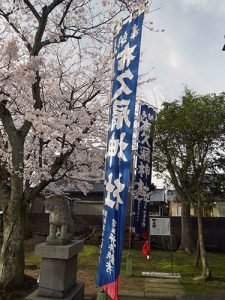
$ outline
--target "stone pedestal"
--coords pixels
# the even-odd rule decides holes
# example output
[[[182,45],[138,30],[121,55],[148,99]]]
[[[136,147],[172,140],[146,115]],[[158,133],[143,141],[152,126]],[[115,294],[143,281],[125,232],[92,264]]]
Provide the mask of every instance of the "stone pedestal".
[[[83,241],[73,241],[73,243],[66,245],[62,246],[58,246],[48,245],[45,243],[37,245],[35,249],[35,254],[41,257],[40,276],[39,282],[39,286],[37,290],[26,298],[26,300],[52,299],[75,300],[84,300],[84,284],[77,284],[77,261],[78,253],[82,250],[84,245]]]

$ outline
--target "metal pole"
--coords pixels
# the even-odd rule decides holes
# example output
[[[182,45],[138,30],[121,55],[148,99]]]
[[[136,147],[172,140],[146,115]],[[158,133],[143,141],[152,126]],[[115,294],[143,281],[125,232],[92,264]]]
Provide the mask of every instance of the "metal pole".
[[[138,139],[137,134],[136,135],[134,138],[134,143],[133,141],[134,148],[134,152],[132,156],[132,178],[131,189],[130,206],[130,218],[129,241],[129,246],[128,248],[130,253],[131,248],[131,244],[132,228],[133,212],[133,208],[134,194],[133,196],[134,190],[134,186],[135,174],[136,168],[137,150],[137,143]],[[139,116],[140,109],[140,105],[137,101],[138,110],[138,114]],[[137,127],[138,129],[138,124]]]
[[[107,300],[107,293],[102,289],[98,292],[96,300]]]
[[[173,249],[172,244],[172,235],[170,235],[170,242],[171,256],[171,272],[173,276],[174,271],[173,270],[173,251],[172,247]]]
[[[125,272],[127,276],[132,276],[132,266],[133,264],[132,259],[131,248],[132,230],[132,224],[133,206],[133,196],[134,178],[134,169],[132,169],[132,184],[131,188],[130,203],[130,211],[129,228],[129,234],[128,249],[126,265],[126,272]],[[133,158],[134,160],[134,155]]]
[[[132,276],[132,258],[131,247],[132,233],[132,229],[133,211],[133,206],[134,194],[133,196],[134,190],[135,171],[136,169],[136,161],[137,153],[136,155],[137,138],[137,134],[134,138],[134,143],[133,141],[134,148],[134,152],[132,156],[132,178],[131,187],[130,192],[131,190],[130,199],[130,211],[129,230],[129,238],[128,251],[126,265],[126,275],[128,276]],[[137,103],[138,107],[138,115],[139,113],[139,103]]]
[[[132,230],[133,211],[133,203],[134,195],[133,197],[134,187],[134,179],[135,167],[136,155],[134,151],[134,155],[132,157],[132,178],[131,187],[130,204],[130,211],[129,234],[129,243],[128,248],[130,253],[131,247]]]
[[[150,257],[151,247],[151,239],[150,226],[150,222],[149,223],[149,227],[148,225],[149,229],[149,238],[148,242],[149,246],[149,253],[148,258],[150,263]],[[150,221],[150,215],[148,219]],[[150,265],[149,263],[149,268],[150,266]]]

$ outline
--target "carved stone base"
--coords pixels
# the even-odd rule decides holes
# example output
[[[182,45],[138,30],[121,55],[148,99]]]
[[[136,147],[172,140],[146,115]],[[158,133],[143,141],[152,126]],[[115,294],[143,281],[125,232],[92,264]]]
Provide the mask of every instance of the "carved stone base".
[[[62,298],[59,299],[63,300],[83,300],[84,298],[84,284],[78,284],[68,293]],[[38,294],[38,290],[35,290],[34,292],[24,299],[27,300],[51,300],[56,299],[56,298],[45,296],[39,296]]]
[[[75,291],[72,293],[74,294],[78,287],[80,286],[79,290],[78,295],[82,294],[83,285],[77,284],[77,265],[78,253],[83,249],[84,243],[83,241],[74,241],[68,245],[57,246],[49,245],[45,243],[40,244],[35,247],[35,254],[42,258],[41,261],[40,269],[39,286],[36,292],[35,297],[42,297],[37,299],[42,299],[43,296],[45,300],[50,299],[74,299],[78,300],[83,299],[81,296],[74,298],[76,296],[71,296],[71,291]],[[37,298],[25,298],[28,299],[35,299]]]

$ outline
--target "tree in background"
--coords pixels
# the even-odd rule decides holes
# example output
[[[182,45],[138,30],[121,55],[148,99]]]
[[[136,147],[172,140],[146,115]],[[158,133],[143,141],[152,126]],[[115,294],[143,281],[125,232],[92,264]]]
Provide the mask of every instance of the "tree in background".
[[[202,96],[186,89],[181,102],[175,101],[171,103],[164,103],[163,108],[158,114],[154,122],[154,146],[153,161],[155,170],[163,176],[168,177],[169,181],[174,187],[182,202],[182,214],[181,218],[182,230],[182,235],[181,248],[190,253],[193,249],[190,216],[190,204],[192,203],[196,208],[198,223],[198,238],[200,249],[200,253],[203,270],[201,278],[210,278],[210,271],[208,265],[203,236],[202,217],[202,210],[207,197],[204,182],[206,172],[214,173],[218,172],[219,162],[224,154],[221,150],[224,146],[225,126],[225,92],[219,95],[211,94]]]
[[[96,179],[100,174],[99,169],[102,165],[103,159],[99,154],[98,148],[104,141],[107,124],[105,120],[106,94],[110,86],[109,63],[113,27],[115,23],[115,18],[122,12],[128,9],[132,11],[145,2],[143,1],[117,0],[113,1],[75,0],[14,0],[0,2],[0,144],[0,205],[4,215],[3,219],[4,227],[0,269],[0,283],[2,287],[11,289],[22,284],[24,277],[24,222],[31,202],[43,189],[62,178],[72,178],[80,189],[85,191],[87,187],[86,181]]]

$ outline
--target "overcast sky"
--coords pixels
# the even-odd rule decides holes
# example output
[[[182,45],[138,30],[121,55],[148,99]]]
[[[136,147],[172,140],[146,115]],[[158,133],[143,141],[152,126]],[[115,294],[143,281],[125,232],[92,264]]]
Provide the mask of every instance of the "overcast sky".
[[[146,17],[146,21],[153,21],[155,30],[165,29],[165,32],[152,32],[144,28],[142,40],[142,51],[144,51],[140,68],[141,72],[149,72],[154,66],[154,70],[150,73],[157,78],[154,82],[145,87],[142,92],[149,103],[155,106],[160,107],[161,102],[165,100],[169,101],[179,97],[181,95],[185,85],[201,94],[212,92],[218,93],[225,90],[225,52],[222,52],[222,48],[225,42],[225,0],[153,0],[153,4],[152,9],[161,8]]]
[[[177,99],[181,96],[185,85],[201,94],[212,92],[219,93],[225,90],[225,51],[222,53],[222,48],[225,43],[225,0],[153,0],[153,4],[152,9],[161,8],[145,17],[145,21],[153,21],[155,30],[160,30],[164,28],[165,32],[151,32],[144,27],[142,41],[142,50],[144,52],[140,66],[140,72],[148,72],[154,67],[151,75],[158,78],[155,81],[147,86],[138,90],[143,93],[147,101],[154,106],[160,108],[162,102]],[[153,177],[153,181],[158,187],[162,187],[162,181]]]

